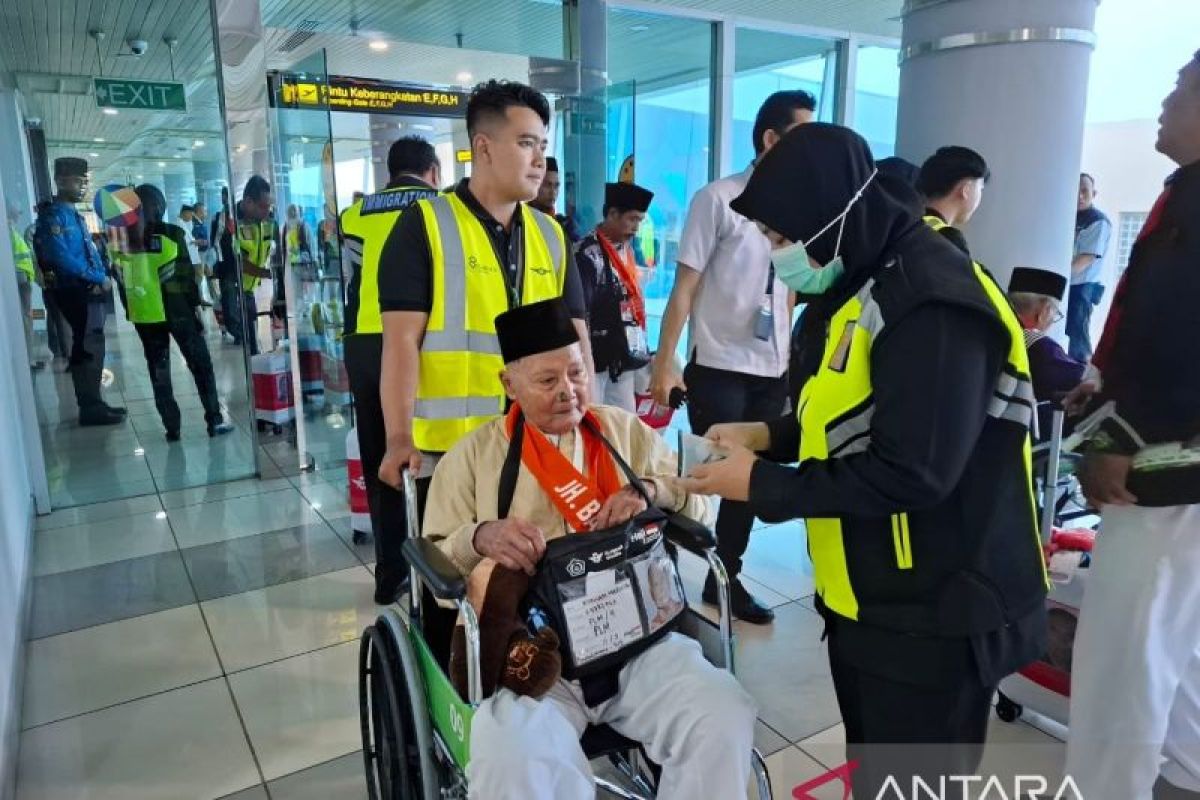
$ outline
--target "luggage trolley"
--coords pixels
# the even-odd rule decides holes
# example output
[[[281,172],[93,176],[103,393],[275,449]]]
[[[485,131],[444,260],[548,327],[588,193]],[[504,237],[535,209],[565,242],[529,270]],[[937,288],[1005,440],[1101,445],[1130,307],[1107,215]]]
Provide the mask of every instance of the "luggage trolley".
[[[371,800],[464,800],[467,796],[466,770],[470,755],[470,732],[474,712],[481,701],[479,621],[466,598],[465,579],[433,543],[420,537],[416,481],[406,471],[404,485],[409,535],[402,548],[412,568],[408,610],[390,606],[361,635],[359,667],[360,719],[367,786]],[[667,524],[665,536],[677,548],[706,560],[717,577],[721,622],[714,623],[688,607],[682,614],[679,632],[697,639],[708,661],[732,672],[734,654],[727,572],[715,552],[715,535],[704,526],[675,514]],[[660,769],[648,759],[639,744],[618,734],[606,724],[586,728],[580,742],[589,760],[605,759],[614,767],[620,781],[596,776],[596,788],[608,796],[633,800],[653,799]],[[437,601],[453,603],[464,621],[468,653],[468,698],[459,697],[447,673],[450,639],[457,614],[438,605]],[[755,748],[751,757],[758,800],[773,800],[765,759]]]

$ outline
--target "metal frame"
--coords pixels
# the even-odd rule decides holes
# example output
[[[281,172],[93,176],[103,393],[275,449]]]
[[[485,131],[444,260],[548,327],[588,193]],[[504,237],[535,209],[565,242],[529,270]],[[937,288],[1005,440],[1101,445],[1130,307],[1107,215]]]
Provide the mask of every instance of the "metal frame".
[[[929,54],[965,48],[1020,43],[1031,43],[1046,42],[1078,44],[1094,48],[1097,41],[1096,33],[1083,28],[1043,26],[1039,27],[1023,27],[997,32],[972,32],[955,34],[904,46],[900,53],[900,63]]]

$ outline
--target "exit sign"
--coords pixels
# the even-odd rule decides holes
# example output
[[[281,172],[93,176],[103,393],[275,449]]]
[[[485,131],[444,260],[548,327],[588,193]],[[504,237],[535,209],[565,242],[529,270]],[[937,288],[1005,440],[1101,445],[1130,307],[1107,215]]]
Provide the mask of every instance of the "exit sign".
[[[125,79],[116,79],[94,78],[96,105],[102,108],[151,110],[156,111],[186,111],[184,84],[176,82],[162,82]]]

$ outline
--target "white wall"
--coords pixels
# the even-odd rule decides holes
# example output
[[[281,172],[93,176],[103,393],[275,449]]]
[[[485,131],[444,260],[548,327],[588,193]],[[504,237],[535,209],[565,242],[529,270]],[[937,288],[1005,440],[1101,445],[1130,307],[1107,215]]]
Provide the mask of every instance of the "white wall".
[[[24,635],[29,586],[32,520],[34,515],[35,469],[40,471],[40,484],[45,482],[30,375],[19,308],[15,267],[5,226],[0,255],[0,633],[0,797],[10,797],[14,793],[22,679],[24,666]],[[6,199],[27,206],[29,194],[21,175],[13,175],[8,161],[0,162],[0,210],[7,208]],[[13,136],[21,137],[16,96],[10,91],[0,91],[0,141],[14,141]]]

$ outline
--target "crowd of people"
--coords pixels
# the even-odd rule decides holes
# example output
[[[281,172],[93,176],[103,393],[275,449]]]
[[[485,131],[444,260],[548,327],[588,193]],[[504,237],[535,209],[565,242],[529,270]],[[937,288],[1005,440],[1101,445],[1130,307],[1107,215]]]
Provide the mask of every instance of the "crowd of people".
[[[814,121],[815,99],[805,91],[779,91],[765,100],[754,123],[754,164],[704,187],[691,199],[660,339],[651,343],[635,241],[654,194],[630,181],[606,184],[601,221],[585,232],[555,211],[560,174],[546,153],[550,106],[530,86],[493,80],[476,87],[466,107],[472,174],[444,192],[434,146],[413,136],[391,146],[387,187],[357,199],[339,220],[350,275],[345,341],[377,551],[376,602],[389,605],[407,588],[403,472],[414,476],[426,535],[465,576],[485,562],[534,575],[549,543],[565,535],[621,525],[653,508],[712,524],[732,588],[732,612],[746,623],[770,624],[774,613],[738,579],[755,521],[804,520],[831,671],[845,728],[855,796],[874,797],[886,779],[975,774],[998,682],[1045,652],[1047,579],[1029,451],[1039,402],[1063,404],[1086,440],[1079,481],[1103,521],[1075,647],[1067,770],[1089,800],[1200,797],[1200,427],[1200,225],[1200,57],[1198,52],[1165,102],[1157,148],[1179,166],[1138,238],[1094,353],[1088,333],[1112,226],[1094,204],[1095,179],[1081,174],[1073,261],[1062,265],[1015,265],[1003,287],[976,258],[962,229],[980,206],[991,172],[982,154],[951,143],[918,165],[875,158],[865,140],[848,128]],[[749,778],[755,704],[733,678],[706,663],[692,642],[675,634],[657,639],[598,680],[561,682],[537,700],[499,689],[478,708],[472,734],[471,797],[590,798],[592,774],[577,740],[588,722],[602,721],[640,742],[663,771],[659,797],[740,797]],[[155,187],[138,187],[143,217],[112,252],[147,359],[168,438],[179,434],[165,358],[173,336],[195,376],[211,436],[223,431],[207,349],[194,324],[200,286],[193,263],[212,263],[228,333],[255,353],[255,287],[270,271],[271,244],[279,238],[270,186],[259,176],[205,228],[203,208],[191,208],[194,231],[161,222],[166,203]],[[74,206],[84,196],[86,164],[59,159],[57,200],[43,209],[33,243],[72,333],[71,366],[82,425],[119,423],[124,413],[99,400],[104,335],[88,308],[110,280]],[[634,384],[639,375],[662,407],[685,402],[690,426],[724,456],[679,478],[669,449],[636,416]],[[282,229],[299,268],[313,236],[294,213]],[[500,491],[509,456],[520,460],[515,485]],[[1051,335],[1066,306],[1067,351]],[[691,331],[683,368],[675,358],[685,324]],[[1169,466],[1144,457],[1173,447]],[[717,600],[711,575],[700,599]]]

